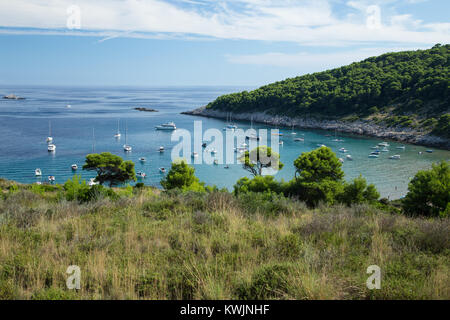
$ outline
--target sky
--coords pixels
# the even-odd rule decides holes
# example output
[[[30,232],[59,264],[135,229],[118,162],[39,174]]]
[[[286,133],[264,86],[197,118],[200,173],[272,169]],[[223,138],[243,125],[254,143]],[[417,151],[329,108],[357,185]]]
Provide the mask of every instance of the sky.
[[[431,48],[435,43],[450,44],[450,1],[446,0],[178,0],[13,0],[0,0],[0,85],[5,85],[166,86],[230,85],[255,87],[287,78],[337,67],[387,52]]]

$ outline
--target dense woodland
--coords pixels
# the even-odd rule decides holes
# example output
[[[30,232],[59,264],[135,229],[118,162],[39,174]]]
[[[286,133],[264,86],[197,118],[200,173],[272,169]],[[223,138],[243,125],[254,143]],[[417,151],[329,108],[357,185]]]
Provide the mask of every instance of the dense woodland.
[[[429,131],[441,136],[450,137],[450,117],[449,113],[450,87],[450,45],[437,44],[432,49],[389,53],[339,68],[293,78],[267,85],[250,92],[245,91],[221,96],[206,107],[234,112],[266,111],[270,114],[331,119],[355,120],[364,118],[390,126],[413,127]]]

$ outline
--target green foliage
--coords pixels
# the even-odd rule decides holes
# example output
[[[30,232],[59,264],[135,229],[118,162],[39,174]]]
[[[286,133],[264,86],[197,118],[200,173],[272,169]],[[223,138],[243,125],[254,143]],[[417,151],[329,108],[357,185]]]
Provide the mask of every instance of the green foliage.
[[[409,185],[408,193],[403,202],[404,211],[412,215],[439,216],[449,216],[450,212],[449,206],[450,200],[450,167],[449,162],[442,161],[441,163],[433,164],[431,169],[419,171],[412,180]]]
[[[344,177],[344,173],[342,170],[342,164],[330,148],[326,147],[322,147],[312,151],[303,153],[293,162],[296,169],[296,173],[303,182],[319,182],[326,179],[334,181],[339,181]]]
[[[280,155],[277,153],[272,151],[272,148],[265,146],[260,146],[250,151],[246,151],[238,160],[243,164],[243,168],[248,171],[254,176],[261,176],[263,169],[281,170],[284,165],[280,160]]]
[[[243,193],[252,192],[272,192],[279,193],[283,192],[283,184],[275,180],[274,176],[257,176],[252,179],[245,177],[242,178],[237,181],[234,187],[234,191],[235,195]]]
[[[205,190],[204,186],[195,175],[195,169],[187,164],[186,161],[182,160],[183,161],[173,162],[170,170],[166,176],[162,181],[161,179],[161,185],[167,190],[176,189],[180,189],[184,191],[191,191],[204,192]]]
[[[86,158],[86,162],[83,166],[83,170],[96,171],[97,173],[96,181],[97,181],[102,185],[107,182],[109,182],[109,187],[125,183],[129,181],[136,181],[136,176],[134,168],[134,163],[131,161],[125,161],[120,157],[107,152],[99,154],[89,154]]]
[[[405,113],[418,115],[423,113],[424,106],[427,107],[427,117],[438,116],[447,111],[450,94],[450,71],[448,61],[450,54],[450,45],[444,45],[427,50],[407,51],[395,53],[388,53],[346,66],[330,70],[292,78],[266,85],[250,92],[245,91],[221,96],[207,105],[207,108],[235,112],[267,112],[273,114],[289,116],[356,120],[366,115],[376,113],[375,104],[380,111],[389,106],[394,114],[401,114]],[[449,130],[443,130],[437,129],[436,134],[448,134]],[[403,126],[413,125],[413,120],[401,122]]]
[[[377,200],[380,196],[378,192],[373,184],[368,185],[365,179],[361,176],[360,176],[352,181],[352,183],[346,183],[344,187],[343,193],[338,197],[340,201],[350,206],[351,204],[368,202],[372,203]]]
[[[81,202],[90,202],[98,199],[103,196],[104,197],[109,197],[113,199],[117,198],[117,196],[113,190],[104,187],[100,185],[95,185],[91,186],[91,187],[87,185],[85,180],[81,180],[81,175],[74,175],[72,179],[67,180],[64,186],[66,200],[71,201],[75,200]]]

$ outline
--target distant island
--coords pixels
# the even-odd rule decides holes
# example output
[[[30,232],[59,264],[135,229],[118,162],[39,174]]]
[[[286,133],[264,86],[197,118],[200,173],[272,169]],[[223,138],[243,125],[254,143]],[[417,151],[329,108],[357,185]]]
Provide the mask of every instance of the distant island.
[[[159,111],[151,108],[139,107],[135,107],[134,110],[136,110],[146,112],[157,112]]]
[[[385,54],[338,68],[288,79],[270,84],[250,92],[245,91],[221,96],[204,107],[184,113],[225,119],[230,112],[235,120],[247,120],[276,125],[333,130],[444,148],[450,150],[450,45],[437,44],[430,49]]]
[[[25,98],[19,96],[13,95],[15,94],[11,94],[9,95],[3,96],[3,99],[18,100],[24,100]]]

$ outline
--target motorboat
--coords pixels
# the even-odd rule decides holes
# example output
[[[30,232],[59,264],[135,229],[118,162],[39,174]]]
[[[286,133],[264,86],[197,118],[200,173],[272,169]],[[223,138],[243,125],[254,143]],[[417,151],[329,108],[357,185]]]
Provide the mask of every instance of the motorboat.
[[[433,153],[433,150],[426,150],[427,153]]]
[[[159,130],[176,130],[176,126],[174,122],[170,121],[168,122],[167,122],[163,124],[156,126],[156,129]]]
[[[344,159],[342,158],[337,159],[342,163],[344,163]]]
[[[346,158],[347,160],[352,161],[353,159],[351,155],[347,155]]]
[[[379,158],[379,155],[377,154],[371,154],[367,157],[372,158]]]
[[[161,153],[165,151],[165,149],[162,145],[161,147],[160,145],[159,152],[161,152]]]
[[[200,155],[196,152],[192,152],[191,156],[192,158],[196,158]]]
[[[95,182],[95,178],[90,178],[89,182],[88,183],[89,187],[90,186],[98,185],[100,183],[96,181]]]
[[[53,182],[56,180],[55,177],[56,176],[48,176],[48,181],[52,183]]]
[[[35,171],[35,176],[42,176],[42,172],[40,168],[36,168]]]
[[[383,147],[387,147],[390,145],[386,142],[381,142],[383,143],[379,143],[378,145]]]
[[[138,178],[145,178],[146,176],[145,172],[137,172],[137,174],[136,174]]]
[[[214,159],[214,165],[218,165],[219,163],[218,159]]]
[[[281,141],[280,140],[279,145],[283,145],[284,143],[285,142]]]
[[[385,147],[380,151],[383,152],[389,152],[389,150]]]
[[[304,140],[304,138],[295,138],[294,141],[298,141],[303,142]]]
[[[390,156],[389,159],[392,159],[397,160],[401,158],[400,155],[392,155],[394,156]]]
[[[146,162],[146,158],[142,157],[138,159],[140,160],[138,161],[142,162]]]
[[[396,147],[396,149],[400,149],[405,150],[405,146],[400,146]]]
[[[166,173],[166,169],[164,167],[160,167],[162,168],[159,168],[160,173]]]
[[[75,171],[79,168],[78,167],[77,164],[72,164],[71,167],[72,170]]]
[[[227,164],[225,167],[224,165],[224,169],[229,169],[229,166]]]
[[[207,147],[207,143],[202,143],[202,148],[206,148]]]
[[[340,147],[339,152],[343,153],[347,153],[348,151],[348,150],[344,148],[341,148]]]
[[[318,144],[315,146],[320,147],[326,147],[326,145],[322,144]]]
[[[49,152],[53,152],[56,151],[56,145],[54,144],[49,144],[48,146],[48,150]]]
[[[217,154],[217,150],[214,148],[213,148],[209,151],[213,154]]]

